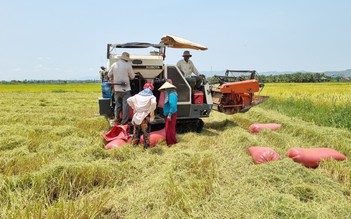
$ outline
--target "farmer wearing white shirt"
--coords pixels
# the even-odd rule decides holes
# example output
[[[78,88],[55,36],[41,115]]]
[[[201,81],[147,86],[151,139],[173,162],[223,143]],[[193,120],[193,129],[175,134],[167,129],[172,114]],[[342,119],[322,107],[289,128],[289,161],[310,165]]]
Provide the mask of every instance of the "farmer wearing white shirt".
[[[129,57],[129,53],[123,51],[122,55],[118,61],[111,65],[108,73],[108,77],[113,78],[113,82],[115,83],[114,87],[115,107],[115,121],[119,121],[119,113],[122,109],[123,113],[121,123],[122,125],[127,124],[128,120],[129,112],[129,107],[127,103],[127,99],[131,96],[131,92],[130,81],[135,78],[135,74],[130,63],[129,62],[130,58]]]
[[[187,50],[183,52],[183,59],[179,61],[178,60],[177,66],[183,74],[186,79],[190,82],[190,79],[188,78],[195,78],[196,80],[196,89],[200,90],[200,86],[202,82],[202,79],[200,74],[196,68],[193,63],[190,59],[192,56],[189,51],[187,51]],[[196,76],[195,77],[191,77],[193,72]]]
[[[144,143],[144,150],[150,147],[150,123],[154,118],[154,111],[156,108],[156,98],[151,91],[155,88],[151,83],[146,83],[143,90],[137,94],[127,99],[128,104],[130,105],[134,112],[132,123],[134,126],[132,142],[133,146],[136,147],[140,141],[140,137],[143,133]]]

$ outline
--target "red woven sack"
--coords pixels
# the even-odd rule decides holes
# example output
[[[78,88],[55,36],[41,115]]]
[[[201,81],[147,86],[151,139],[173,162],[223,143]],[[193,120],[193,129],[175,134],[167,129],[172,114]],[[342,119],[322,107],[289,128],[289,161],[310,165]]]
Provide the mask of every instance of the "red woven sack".
[[[166,140],[166,136],[165,129],[161,129],[161,130],[150,132],[150,147],[153,147],[160,141]],[[141,136],[140,141],[141,145],[142,144],[144,143],[144,139],[143,136]]]
[[[307,167],[317,167],[321,161],[321,160],[326,159],[345,160],[346,156],[337,151],[333,149],[327,148],[290,148],[286,153],[286,155],[294,161],[302,164]]]
[[[127,124],[125,125],[116,125],[108,132],[102,135],[107,142],[109,142],[113,140],[119,139],[123,139],[127,140],[128,139],[130,126]]]
[[[268,123],[264,124],[258,123],[257,124],[253,124],[249,126],[249,132],[252,133],[257,133],[265,129],[269,129],[273,131],[277,130],[281,128],[281,124],[273,123]]]
[[[124,138],[112,140],[112,141],[105,145],[105,149],[108,150],[113,149],[118,147],[122,147],[123,145],[131,142],[132,138],[131,134],[127,139]]]
[[[252,157],[255,164],[260,164],[272,161],[280,160],[280,158],[279,154],[275,152],[272,148],[266,147],[257,146],[253,146],[248,149],[249,152]]]

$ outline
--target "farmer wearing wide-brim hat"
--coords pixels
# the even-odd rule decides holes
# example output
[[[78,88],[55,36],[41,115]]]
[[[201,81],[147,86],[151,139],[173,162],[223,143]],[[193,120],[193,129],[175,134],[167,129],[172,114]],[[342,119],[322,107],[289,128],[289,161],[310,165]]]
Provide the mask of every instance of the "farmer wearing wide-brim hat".
[[[130,61],[129,53],[123,52],[118,61],[112,64],[110,68],[108,73],[108,77],[113,79],[114,86],[115,110],[115,121],[119,122],[122,124],[127,124],[129,115],[129,107],[127,103],[127,99],[131,96],[131,91],[130,80],[135,79],[135,74],[129,61]],[[120,117],[120,111],[124,112],[121,119]]]
[[[168,82],[166,82],[157,90],[164,91],[164,100],[163,113],[165,117],[165,121],[166,141],[168,146],[170,146],[177,143],[176,134],[176,130],[177,110],[177,105],[178,99],[177,95],[176,88],[175,86]]]
[[[183,52],[183,59],[177,62],[177,66],[180,70],[186,79],[192,81],[188,78],[192,78],[194,79],[191,79],[196,81],[196,85],[195,89],[200,90],[200,88],[202,81],[202,77],[200,73],[198,71],[193,63],[190,59],[192,56],[188,50],[187,50]],[[192,73],[196,74],[194,75],[196,76],[192,76]]]
[[[190,59],[192,56],[188,50],[187,50],[183,52],[183,59],[177,62],[177,66],[181,71],[183,74],[185,78],[190,78],[193,72],[197,77],[199,74],[199,72],[198,71],[191,60]]]

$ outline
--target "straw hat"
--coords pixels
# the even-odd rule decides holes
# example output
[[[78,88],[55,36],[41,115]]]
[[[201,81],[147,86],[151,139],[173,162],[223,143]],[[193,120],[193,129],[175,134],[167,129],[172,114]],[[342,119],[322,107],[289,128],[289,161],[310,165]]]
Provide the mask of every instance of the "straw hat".
[[[171,88],[176,89],[176,87],[170,83],[169,82],[165,82],[158,90],[170,89]]]
[[[125,52],[123,52],[120,58],[121,59],[126,60],[124,61],[129,61],[130,60],[130,56],[129,53]]]
[[[183,58],[185,56],[192,57],[192,56],[188,50],[187,50],[183,52]]]

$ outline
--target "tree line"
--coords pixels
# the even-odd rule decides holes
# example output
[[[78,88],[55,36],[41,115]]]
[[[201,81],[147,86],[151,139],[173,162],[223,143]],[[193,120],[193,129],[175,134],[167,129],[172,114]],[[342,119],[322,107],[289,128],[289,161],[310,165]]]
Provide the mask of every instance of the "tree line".
[[[257,78],[260,82],[265,83],[282,83],[280,82],[287,83],[305,83],[322,82],[326,82],[333,81],[333,80],[337,81],[337,79],[326,75],[323,73],[303,73],[300,72],[291,74],[271,75],[258,75]]]
[[[290,74],[270,75],[263,75],[257,74],[256,77],[257,80],[263,83],[308,83],[327,82],[338,82],[349,81],[351,80],[347,77],[341,76],[336,76],[334,77],[326,75],[323,73],[310,73],[299,72]],[[210,77],[206,79],[211,83],[218,83],[217,79],[213,77]],[[239,76],[237,77],[241,79],[239,80],[244,80],[249,79],[249,76],[245,75],[246,76]]]

